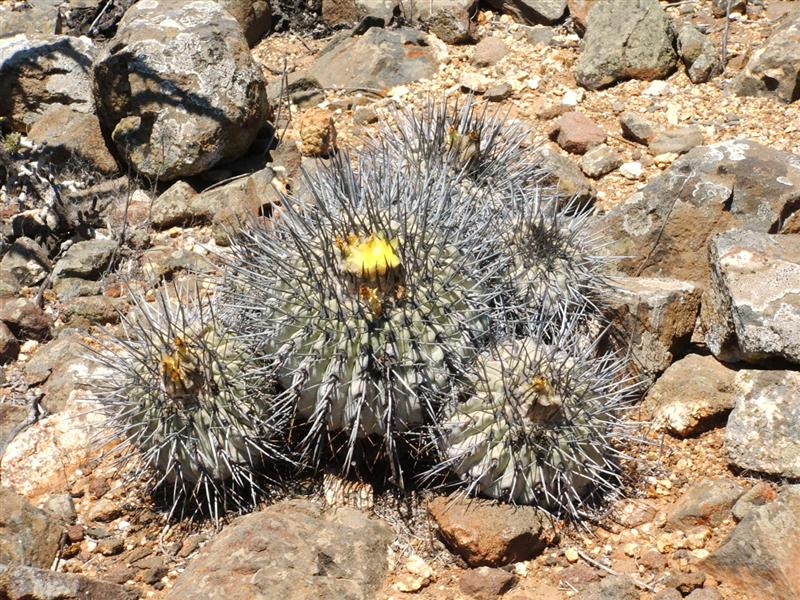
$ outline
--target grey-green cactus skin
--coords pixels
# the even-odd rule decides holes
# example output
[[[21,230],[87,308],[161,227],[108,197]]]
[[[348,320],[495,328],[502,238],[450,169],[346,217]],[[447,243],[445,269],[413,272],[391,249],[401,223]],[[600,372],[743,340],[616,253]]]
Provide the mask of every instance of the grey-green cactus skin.
[[[107,417],[118,450],[138,476],[149,476],[156,488],[170,487],[174,511],[185,501],[204,513],[219,517],[221,511],[236,510],[252,504],[259,492],[259,473],[266,462],[284,460],[279,441],[286,427],[283,416],[269,402],[270,384],[254,367],[253,359],[244,346],[223,330],[213,311],[209,299],[196,289],[163,287],[152,304],[131,292],[134,309],[122,319],[122,334],[116,335],[109,331],[97,339],[103,348],[92,354],[99,367],[94,383],[94,392]]]

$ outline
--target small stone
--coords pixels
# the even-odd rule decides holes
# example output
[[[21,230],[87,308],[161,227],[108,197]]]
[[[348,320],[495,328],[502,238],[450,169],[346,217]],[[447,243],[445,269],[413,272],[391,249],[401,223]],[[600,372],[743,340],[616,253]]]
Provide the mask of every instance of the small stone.
[[[692,591],[703,586],[707,576],[701,572],[695,572],[693,573],[680,573],[669,576],[663,582],[664,585],[678,590],[683,596],[687,595]]]
[[[76,543],[82,541],[84,538],[84,529],[82,525],[77,524],[68,526],[66,530],[66,534],[68,539],[71,543]]]
[[[710,479],[706,478],[696,483],[689,488],[675,505],[667,520],[667,527],[674,529],[686,529],[699,525],[717,526],[730,515],[730,509],[744,492],[743,488],[735,481],[724,479]]]
[[[724,18],[728,12],[735,13],[745,14],[747,9],[747,0],[712,0],[712,15],[717,18]],[[728,9],[728,3],[730,6]]]
[[[95,522],[106,523],[118,518],[122,515],[122,510],[116,503],[108,499],[102,498],[91,507],[87,515],[89,520]]]
[[[416,592],[426,587],[432,583],[434,579],[434,573],[432,569],[422,558],[417,555],[412,555],[407,561],[405,567],[405,572],[400,575],[394,587],[399,591],[409,593]]]
[[[105,478],[93,477],[87,487],[87,493],[90,499],[95,500],[102,498],[110,489],[110,486],[108,482]]]
[[[37,508],[9,487],[1,486],[0,491],[0,506],[2,506],[2,518],[0,518],[0,563],[16,563],[48,569],[56,556],[63,529],[63,525],[49,513]],[[0,588],[0,598],[4,594]]]
[[[45,250],[35,241],[26,237],[20,237],[10,246],[0,260],[0,277],[17,286],[26,287],[37,285],[41,283],[52,268],[52,264]]]
[[[642,163],[638,162],[627,162],[620,166],[620,174],[627,179],[637,181],[642,180],[644,172]]]
[[[86,279],[98,279],[110,266],[112,260],[118,248],[118,243],[113,240],[94,239],[85,241],[77,242],[70,247],[56,264],[53,271],[53,278],[58,279],[66,277],[76,277]]]
[[[504,594],[512,588],[516,580],[515,575],[502,569],[486,567],[485,566],[466,571],[461,577],[459,583],[459,589],[469,596],[478,600],[492,600]]]
[[[5,323],[0,320],[0,364],[4,364],[12,362],[17,359],[20,349],[19,342]]]
[[[299,126],[301,142],[299,148],[302,156],[325,157],[332,155],[337,150],[336,139],[337,135],[332,112],[326,109],[312,108],[305,111],[301,116]]]
[[[627,139],[642,144],[646,145],[656,136],[655,126],[637,113],[629,112],[625,112],[620,115],[620,123],[623,135]]]
[[[484,96],[488,101],[499,102],[504,100],[510,97],[512,93],[512,87],[507,83],[500,83],[489,87],[484,94]]]
[[[653,549],[644,553],[639,559],[639,563],[647,569],[655,571],[660,571],[666,568],[668,562],[666,556],[665,558],[660,551]]]
[[[591,584],[584,589],[581,595],[581,600],[639,600],[640,597],[638,589],[631,578],[627,576],[614,575],[607,577],[599,582]]]
[[[587,151],[581,158],[579,162],[581,169],[587,176],[598,179],[620,167],[623,163],[623,158],[613,149],[603,144]]]
[[[429,513],[436,523],[445,542],[452,548],[471,566],[501,566],[531,559],[540,553],[550,542],[550,533],[541,513],[535,507],[498,505],[482,500],[439,497],[431,501],[428,507]]]
[[[577,154],[585,154],[590,148],[604,143],[607,137],[606,133],[590,119],[581,113],[577,112],[567,112],[560,117],[550,134],[551,139],[555,140],[561,148],[569,152]]]
[[[482,95],[489,87],[491,80],[486,76],[477,72],[466,72],[461,75],[459,82],[459,85],[463,91]]]
[[[644,96],[659,97],[669,95],[674,92],[674,88],[666,80],[655,80],[648,85],[642,93]]]
[[[666,131],[657,135],[650,141],[649,146],[650,151],[655,155],[660,155],[668,153],[682,154],[687,152],[693,148],[704,144],[704,136],[699,127],[690,126]]]
[[[482,39],[474,48],[470,63],[478,67],[486,67],[494,65],[505,57],[508,53],[508,49],[505,43],[498,38],[490,36]]]
[[[43,509],[51,513],[65,523],[71,523],[76,519],[77,515],[72,498],[69,493],[60,493],[49,496],[43,505]]]
[[[723,600],[722,594],[715,588],[704,588],[700,589],[696,589],[686,596],[684,597],[688,600]]]
[[[33,301],[23,298],[15,298],[0,298],[0,321],[4,322],[13,335],[19,340],[32,339],[42,340],[50,336],[51,320]]]
[[[379,119],[377,112],[373,108],[364,106],[358,106],[353,111],[353,122],[359,125],[365,125],[377,122]]]
[[[574,107],[582,102],[585,96],[585,90],[582,88],[578,88],[576,89],[570,89],[566,91],[562,97],[561,104],[568,107]]]
[[[569,563],[576,563],[579,559],[579,555],[577,550],[572,547],[568,547],[564,552],[565,557]]]
[[[733,507],[732,512],[734,517],[737,521],[741,521],[753,509],[773,501],[777,498],[778,494],[773,485],[768,482],[761,481],[757,483],[749,490],[741,496]]]
[[[97,545],[97,551],[104,556],[114,556],[122,553],[125,547],[123,539],[112,537],[111,537],[100,540]]]

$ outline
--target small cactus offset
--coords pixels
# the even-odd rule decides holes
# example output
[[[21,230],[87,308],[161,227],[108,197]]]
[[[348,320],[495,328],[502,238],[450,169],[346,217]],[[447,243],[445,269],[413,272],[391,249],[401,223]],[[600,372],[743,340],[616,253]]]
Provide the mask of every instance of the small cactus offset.
[[[108,332],[97,340],[102,347],[91,354],[99,367],[94,383],[95,394],[106,414],[116,442],[115,450],[123,450],[124,460],[133,462],[139,475],[151,474],[156,488],[170,488],[173,510],[188,502],[204,513],[219,517],[220,512],[240,509],[253,504],[259,489],[260,471],[266,462],[284,460],[280,439],[286,427],[281,414],[273,410],[268,398],[269,384],[253,367],[253,360],[242,345],[221,328],[208,298],[195,288],[160,289],[153,304],[131,293],[134,309],[122,322],[123,335],[117,337]]]
[[[464,402],[453,405],[445,418],[448,432],[442,440],[443,461],[434,471],[450,469],[462,480],[467,491],[520,504],[534,504],[562,517],[578,520],[585,515],[592,500],[615,495],[621,490],[623,448],[632,435],[631,427],[622,420],[635,397],[636,383],[625,374],[627,362],[624,356],[598,355],[595,351],[575,344],[574,331],[581,321],[573,316],[541,326],[554,339],[550,344],[531,338],[505,341],[480,356],[475,365],[470,393]]]
[[[479,232],[472,229],[464,211],[469,210],[468,197],[458,201],[451,196],[462,193],[446,177],[436,173],[411,181],[404,172],[386,170],[376,163],[362,162],[356,172],[345,155],[339,156],[307,181],[314,200],[296,209],[287,198],[285,212],[269,227],[255,227],[234,243],[228,278],[223,285],[231,323],[239,327],[241,338],[251,340],[268,373],[281,385],[276,400],[294,408],[300,424],[307,424],[302,444],[305,455],[317,465],[335,436],[344,439],[344,467],[347,471],[366,438],[378,436],[394,470],[392,477],[401,485],[399,445],[424,446],[425,432],[436,428],[439,409],[457,393],[458,380],[492,336],[494,302],[500,291],[488,285],[505,262]]]

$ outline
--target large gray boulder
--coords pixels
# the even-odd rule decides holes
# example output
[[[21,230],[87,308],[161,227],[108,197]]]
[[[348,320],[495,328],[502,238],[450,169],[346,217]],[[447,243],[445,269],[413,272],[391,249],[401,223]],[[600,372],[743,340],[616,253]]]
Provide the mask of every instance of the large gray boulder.
[[[625,79],[638,79],[649,80],[665,78],[674,71],[677,65],[677,56],[673,47],[674,35],[669,19],[657,0],[597,0],[588,15],[587,27],[580,56],[575,66],[575,77],[579,84],[589,89],[596,89],[608,86]]]
[[[359,37],[344,36],[337,39],[324,49],[308,71],[324,88],[373,88],[382,89],[430,77],[436,73],[438,68],[438,57],[429,37],[420,31],[405,28],[392,30],[374,27]]]
[[[259,69],[252,60],[246,40],[237,21],[216,2],[209,0],[186,1],[150,0],[136,4],[127,11],[115,36],[94,66],[94,93],[101,122],[115,144],[118,152],[136,171],[149,178],[167,180],[198,174],[223,161],[237,158],[246,152],[265,121],[267,110],[265,87]]]
[[[663,174],[650,180],[646,186],[612,209],[601,221],[605,234],[612,242],[603,250],[614,256],[624,256],[616,265],[624,273],[663,276],[705,283],[709,269],[706,249],[709,241],[717,233],[737,228],[763,232],[779,232],[800,205],[800,157],[745,140],[730,140],[707,146],[694,148],[675,162]]]
[[[187,567],[177,580],[165,600],[182,600],[188,598],[203,598],[209,600],[301,600],[312,598],[319,600],[370,600],[377,597],[387,569],[387,550],[394,538],[393,530],[384,523],[370,518],[355,509],[345,508],[323,513],[320,508],[305,500],[284,501],[259,512],[238,518],[225,528]]]
[[[749,512],[733,531],[726,541],[700,565],[704,571],[723,583],[724,587],[751,600],[791,599],[800,597],[800,571],[797,567],[800,554],[800,485],[784,486],[776,500],[755,508]]]
[[[732,88],[738,96],[762,96],[771,97],[786,103],[795,102],[800,96],[800,15],[780,26],[761,47],[755,50],[745,68],[734,80]]]
[[[50,105],[67,105],[74,110],[83,113],[91,113],[95,110],[91,89],[91,66],[97,52],[91,40],[85,37],[51,36],[40,38],[30,38],[24,34],[0,39],[0,115],[10,117],[10,126],[24,134]]]
[[[742,469],[793,479],[800,479],[800,372],[775,370],[743,370],[738,373],[735,380],[735,406],[729,417],[725,433],[725,447],[731,462]]]
[[[800,234],[775,235],[752,231],[736,230],[717,235],[709,245],[711,280],[703,300],[702,318],[706,343],[714,354],[722,360],[757,362],[774,357],[800,364]]]

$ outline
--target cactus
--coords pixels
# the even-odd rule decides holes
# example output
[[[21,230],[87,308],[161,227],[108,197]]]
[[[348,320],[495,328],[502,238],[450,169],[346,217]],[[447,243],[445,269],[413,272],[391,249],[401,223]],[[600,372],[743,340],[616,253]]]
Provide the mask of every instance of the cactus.
[[[308,424],[302,443],[306,457],[318,465],[335,434],[345,439],[344,468],[347,472],[357,452],[363,455],[364,441],[373,436],[382,439],[384,456],[390,458],[395,482],[403,483],[398,448],[426,446],[440,409],[457,391],[457,381],[492,336],[495,299],[501,292],[487,284],[505,264],[495,245],[487,242],[482,232],[474,230],[468,213],[471,203],[446,174],[430,173],[418,178],[371,160],[362,161],[356,170],[342,153],[307,181],[313,198],[308,204],[294,208],[295,200],[285,199],[285,212],[270,227],[255,226],[234,241],[225,288],[230,322],[255,345],[253,351],[283,388],[276,398],[295,409],[299,421]]]
[[[97,399],[107,415],[115,445],[138,477],[145,473],[153,473],[153,488],[171,488],[172,509],[189,504],[217,519],[223,511],[251,506],[262,491],[259,472],[265,462],[287,460],[281,450],[281,434],[287,427],[285,419],[268,401],[269,383],[253,368],[252,359],[242,346],[221,328],[209,299],[195,287],[177,287],[171,291],[161,288],[153,305],[131,292],[134,309],[122,319],[122,334],[118,337],[107,331],[96,340],[100,348],[91,354],[99,365],[93,386]]]
[[[581,320],[573,315],[539,327],[551,334],[559,332],[552,344],[541,343],[541,339],[507,340],[481,355],[472,374],[472,389],[465,401],[452,405],[445,419],[447,433],[442,440],[442,462],[429,474],[452,470],[470,492],[521,504],[534,504],[563,517],[578,519],[586,515],[591,500],[619,492],[622,482],[621,462],[624,458],[623,446],[632,438],[631,425],[621,420],[635,397],[636,382],[626,376],[627,357],[618,355],[598,355],[594,348],[586,348],[574,343],[574,330]]]

